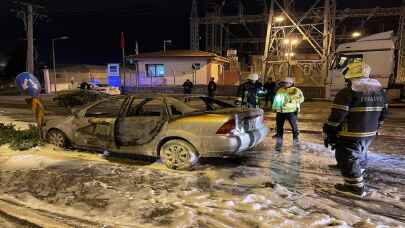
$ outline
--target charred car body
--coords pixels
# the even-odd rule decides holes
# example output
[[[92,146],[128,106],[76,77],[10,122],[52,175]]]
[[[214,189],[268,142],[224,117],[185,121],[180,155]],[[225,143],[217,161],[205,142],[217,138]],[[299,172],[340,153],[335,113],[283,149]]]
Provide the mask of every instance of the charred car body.
[[[78,148],[101,151],[106,150],[118,153],[124,153],[160,157],[167,167],[175,169],[187,169],[191,167],[198,161],[199,157],[220,157],[237,155],[254,147],[263,141],[268,132],[268,128],[263,123],[263,111],[259,109],[248,109],[237,107],[227,103],[207,97],[179,97],[160,95],[152,96],[123,96],[113,97],[96,102],[79,110],[73,111],[74,115],[68,117],[51,119],[47,121],[42,129],[43,136],[51,143],[60,147],[70,146]]]

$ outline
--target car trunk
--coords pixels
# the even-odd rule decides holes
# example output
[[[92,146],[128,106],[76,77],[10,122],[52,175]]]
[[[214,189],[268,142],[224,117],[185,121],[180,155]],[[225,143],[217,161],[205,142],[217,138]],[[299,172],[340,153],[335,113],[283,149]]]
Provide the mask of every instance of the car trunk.
[[[216,111],[211,112],[211,113],[220,114],[228,114],[232,116],[236,121],[236,125],[237,129],[242,130],[246,132],[252,131],[263,127],[263,111],[259,109],[252,109],[230,108],[226,108],[228,109],[224,109]]]

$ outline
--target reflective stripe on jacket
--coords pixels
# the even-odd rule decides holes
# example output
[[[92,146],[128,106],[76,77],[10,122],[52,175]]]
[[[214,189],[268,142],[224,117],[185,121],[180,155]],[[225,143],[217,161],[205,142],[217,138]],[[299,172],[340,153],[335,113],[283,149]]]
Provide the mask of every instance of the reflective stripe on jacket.
[[[337,94],[332,107],[332,111],[327,123],[328,126],[336,132],[338,136],[349,139],[356,139],[376,136],[379,125],[384,119],[388,109],[388,105],[386,99],[384,91],[380,89],[380,90],[368,92],[354,91],[350,88],[345,88]]]
[[[277,92],[274,99],[272,109],[277,112],[286,113],[299,112],[300,110],[300,106],[304,101],[304,96],[302,92],[299,88],[295,87],[290,87],[288,88],[280,88]]]

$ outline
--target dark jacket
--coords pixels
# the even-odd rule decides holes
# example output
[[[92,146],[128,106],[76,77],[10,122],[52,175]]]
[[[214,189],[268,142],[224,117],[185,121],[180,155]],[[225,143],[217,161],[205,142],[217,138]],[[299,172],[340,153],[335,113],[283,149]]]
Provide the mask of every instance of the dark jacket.
[[[214,93],[216,90],[217,86],[215,82],[214,81],[210,81],[208,85],[208,92],[210,93]]]
[[[272,81],[273,82],[266,82],[263,87],[264,87],[264,88],[267,92],[267,96],[274,96],[276,92],[275,89],[276,91],[276,83]]]
[[[242,84],[239,89],[239,94],[244,102],[246,98],[246,102],[252,104],[256,104],[256,98],[258,90],[259,89],[257,84],[254,82],[250,80],[248,80],[248,81]]]
[[[193,84],[191,81],[185,81],[183,85],[184,93],[190,93],[192,92]]]
[[[388,106],[385,94],[379,82],[374,79],[362,78],[364,79],[353,80],[352,83],[351,88],[344,88],[337,94],[332,107],[332,112],[325,126],[327,135],[336,135],[340,138],[352,140],[356,139],[367,138],[375,136],[379,127],[383,122],[388,110]]]

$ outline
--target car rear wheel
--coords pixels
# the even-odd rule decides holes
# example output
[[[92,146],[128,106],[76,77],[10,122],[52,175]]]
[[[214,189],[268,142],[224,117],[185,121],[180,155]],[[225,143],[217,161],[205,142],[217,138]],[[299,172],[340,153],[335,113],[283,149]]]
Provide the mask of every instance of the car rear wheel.
[[[62,131],[54,129],[54,130],[49,131],[47,135],[47,141],[52,144],[56,146],[61,148],[65,148],[67,146],[68,142],[68,141],[65,135]]]
[[[189,143],[183,140],[175,139],[167,142],[161,147],[160,152],[160,157],[162,161],[167,167],[171,169],[184,170],[188,170],[192,168],[198,161],[198,154],[196,149]]]

